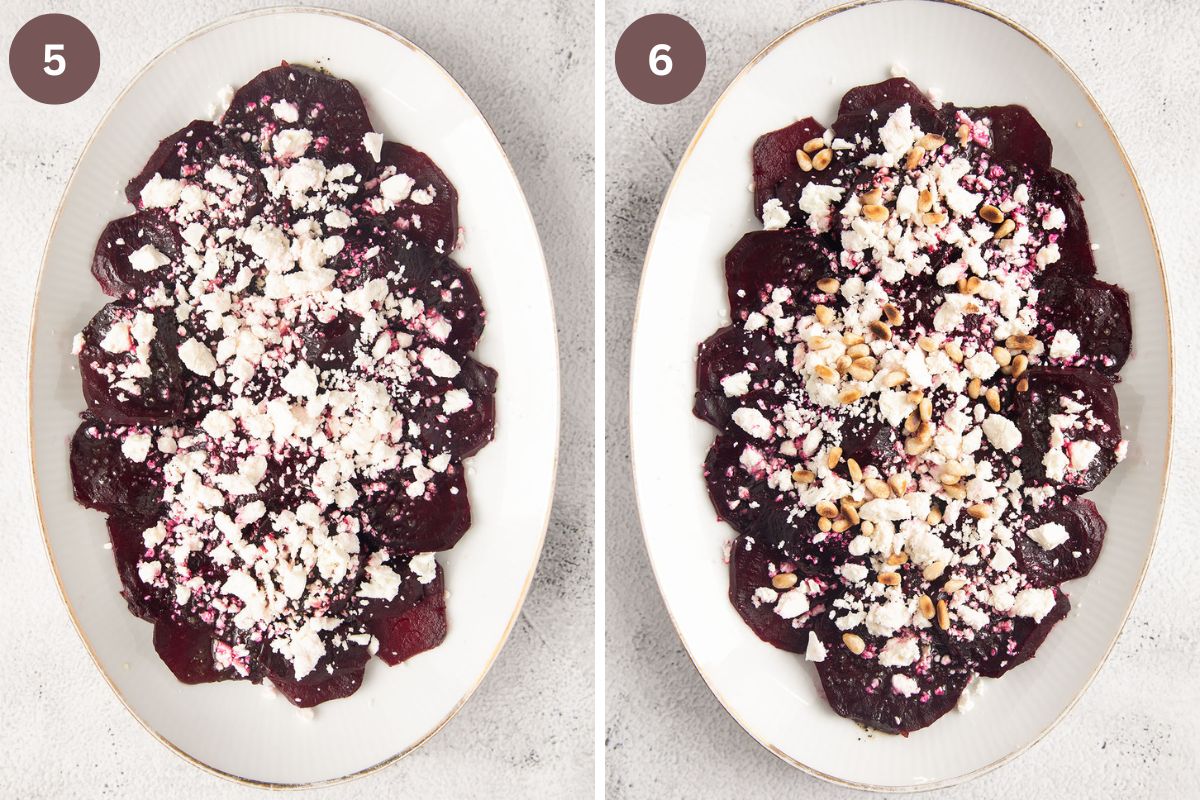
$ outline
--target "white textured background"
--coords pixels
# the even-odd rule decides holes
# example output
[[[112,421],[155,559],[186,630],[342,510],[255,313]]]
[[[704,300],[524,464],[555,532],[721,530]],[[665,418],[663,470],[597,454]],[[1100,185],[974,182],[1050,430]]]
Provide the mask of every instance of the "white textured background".
[[[495,129],[513,162],[537,221],[550,270],[558,316],[564,392],[562,446],[556,503],[540,569],[510,641],[470,703],[440,734],[417,752],[377,775],[313,795],[343,798],[531,797],[590,794],[592,782],[593,659],[591,486],[592,460],[593,70],[591,5],[577,0],[418,2],[326,0],[326,4],[366,16],[399,31],[430,53],[463,85]],[[82,99],[63,107],[39,106],[19,92],[5,69],[0,76],[0,255],[5,287],[0,299],[0,406],[8,411],[0,425],[0,503],[5,519],[0,575],[4,646],[0,662],[0,798],[244,798],[266,794],[209,776],[181,761],[143,732],[101,680],[69,622],[50,574],[32,504],[26,440],[26,349],[36,274],[52,215],[75,159],[104,111],[137,70],[166,46],[209,21],[268,2],[180,2],[64,0],[53,5],[7,1],[0,10],[0,44],[4,53],[20,24],[49,10],[75,15],[91,28],[101,45],[101,70],[96,83]]]
[[[696,127],[725,86],[754,54],[784,31],[832,3],[695,0],[607,0],[607,147],[607,444],[607,773],[610,798],[764,797],[843,798],[858,793],[820,782],[788,766],[757,745],[721,708],[688,659],[666,615],[645,557],[630,484],[627,407],[628,339],[643,258],[661,198]],[[1170,496],[1156,553],[1138,603],[1105,668],[1069,717],[1038,745],[1015,762],[965,786],[938,795],[957,798],[1194,797],[1200,741],[1200,639],[1196,630],[1195,523],[1187,511],[1200,470],[1198,406],[1194,399],[1200,267],[1197,261],[1196,136],[1200,80],[1193,66],[1200,44],[1200,2],[985,0],[1047,42],[1078,72],[1110,119],[1127,150],[1149,199],[1171,283],[1177,363],[1176,447]],[[612,70],[612,54],[620,33],[635,19],[650,12],[673,12],[692,22],[706,42],[708,71],[695,93],[673,106],[647,106],[626,93]]]

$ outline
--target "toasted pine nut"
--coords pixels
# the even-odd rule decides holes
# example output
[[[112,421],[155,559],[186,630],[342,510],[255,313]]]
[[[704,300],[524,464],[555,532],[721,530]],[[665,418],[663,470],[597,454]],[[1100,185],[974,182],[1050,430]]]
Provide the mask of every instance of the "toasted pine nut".
[[[812,171],[813,167],[812,161],[809,155],[802,150],[796,150],[796,160],[799,167],[803,172],[808,172]]]
[[[829,294],[837,292],[840,287],[840,282],[835,278],[824,278],[817,281],[816,286],[821,292]]]
[[[865,642],[861,637],[855,634],[847,632],[842,634],[842,639],[844,646],[854,654],[859,656],[865,649]]]
[[[823,137],[815,137],[806,141],[802,146],[803,152],[811,154],[825,148],[825,143]]]
[[[993,235],[993,240],[1000,240],[1011,234],[1015,229],[1015,222],[1011,219],[1005,219],[996,230]]]
[[[837,466],[841,459],[843,451],[841,447],[832,447],[827,454],[827,467],[832,470]]]
[[[947,602],[943,599],[938,599],[936,607],[937,625],[943,630],[949,630],[949,612]]]
[[[830,501],[825,500],[817,502],[815,508],[819,516],[831,520],[837,517],[839,513],[837,506]]]
[[[821,171],[827,168],[831,163],[833,156],[833,150],[826,148],[815,154],[812,158],[812,164],[814,169]]]
[[[1000,209],[993,205],[986,204],[979,208],[979,216],[987,222],[993,224],[998,224],[1003,221],[1004,216]]]
[[[782,572],[776,574],[771,580],[772,586],[778,590],[787,590],[792,588],[798,583],[798,576],[793,572]]]

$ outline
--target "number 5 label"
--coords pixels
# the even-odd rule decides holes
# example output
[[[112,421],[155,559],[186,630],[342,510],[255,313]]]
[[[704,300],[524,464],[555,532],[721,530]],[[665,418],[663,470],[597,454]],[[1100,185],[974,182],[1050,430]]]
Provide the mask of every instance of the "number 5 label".
[[[55,13],[38,16],[23,25],[12,39],[9,52],[9,68],[15,82],[24,94],[36,102],[51,105],[66,104],[82,96],[93,84],[98,74],[100,61],[100,51],[96,38],[82,21],[68,15]]]
[[[47,75],[54,76],[62,75],[65,71],[66,67],[65,59],[61,52],[65,46],[61,44],[45,44],[45,62],[44,71]]]

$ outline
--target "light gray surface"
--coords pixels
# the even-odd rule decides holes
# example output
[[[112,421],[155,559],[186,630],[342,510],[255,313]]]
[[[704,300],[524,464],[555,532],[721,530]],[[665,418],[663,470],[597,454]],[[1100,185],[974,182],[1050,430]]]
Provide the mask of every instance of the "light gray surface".
[[[630,484],[627,407],[628,342],[643,257],[663,193],[696,128],[722,89],[754,54],[781,33],[830,4],[825,2],[694,2],[607,1],[607,386],[607,577],[606,672],[608,785],[611,798],[756,797],[790,795],[808,798],[849,797],[857,792],[823,783],[789,767],[757,744],[725,713],[690,663],[667,617],[646,560]],[[990,4],[1042,38],[1077,71],[1117,129],[1148,196],[1172,286],[1179,402],[1172,487],[1157,550],[1138,603],[1104,670],[1067,719],[1021,759],[966,786],[939,794],[948,797],[1145,797],[1167,793],[1192,796],[1200,739],[1197,658],[1200,648],[1194,623],[1193,532],[1186,510],[1200,466],[1194,442],[1199,422],[1190,392],[1195,386],[1197,275],[1193,197],[1197,171],[1192,154],[1200,80],[1190,65],[1200,43],[1200,4],[1168,2],[1119,3],[994,0]],[[690,21],[705,39],[708,61],[705,79],[691,97],[671,107],[642,105],[626,93],[611,68],[611,55],[621,31],[637,18],[649,12],[673,12]]]
[[[447,3],[329,2],[383,23],[422,46],[458,79],[492,124],[516,168],[542,236],[556,299],[565,397],[562,445],[556,504],[537,578],[508,644],[471,702],[438,736],[410,757],[374,776],[318,794],[324,797],[523,797],[589,794],[592,783],[593,633],[592,618],[592,333],[593,105],[592,8],[584,3],[562,0],[507,4],[477,0]],[[37,270],[51,219],[74,161],[103,112],[136,71],[167,45],[206,23],[264,2],[196,2],[56,2],[53,10],[78,16],[95,32],[103,54],[99,79],[85,97],[65,107],[42,107],[21,95],[6,73],[0,80],[0,212],[6,232],[0,261],[6,276],[1,306],[0,399],[8,413],[1,432],[6,549],[0,563],[0,605],[4,610],[5,655],[0,660],[0,798],[149,797],[241,798],[262,793],[208,776],[171,754],[141,730],[99,677],[68,620],[47,565],[29,486],[26,429],[26,344]],[[36,2],[6,3],[0,14],[3,53],[20,24],[49,9]]]

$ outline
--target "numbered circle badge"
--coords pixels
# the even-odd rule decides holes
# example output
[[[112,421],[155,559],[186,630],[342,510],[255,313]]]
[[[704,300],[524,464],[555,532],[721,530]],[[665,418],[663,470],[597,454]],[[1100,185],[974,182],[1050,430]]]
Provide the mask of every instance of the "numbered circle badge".
[[[64,14],[47,14],[32,19],[19,30],[11,43],[9,57],[10,72],[19,88],[30,98],[43,104],[59,104],[68,103],[82,96],[94,83],[99,70],[100,54],[97,41],[87,26],[75,18]]]
[[[697,31],[684,19],[670,14],[652,14],[640,18],[627,28],[621,36],[616,47],[615,60],[617,75],[627,91],[644,102],[655,104],[670,104],[686,98],[698,85],[705,71],[706,53],[703,41]]]

